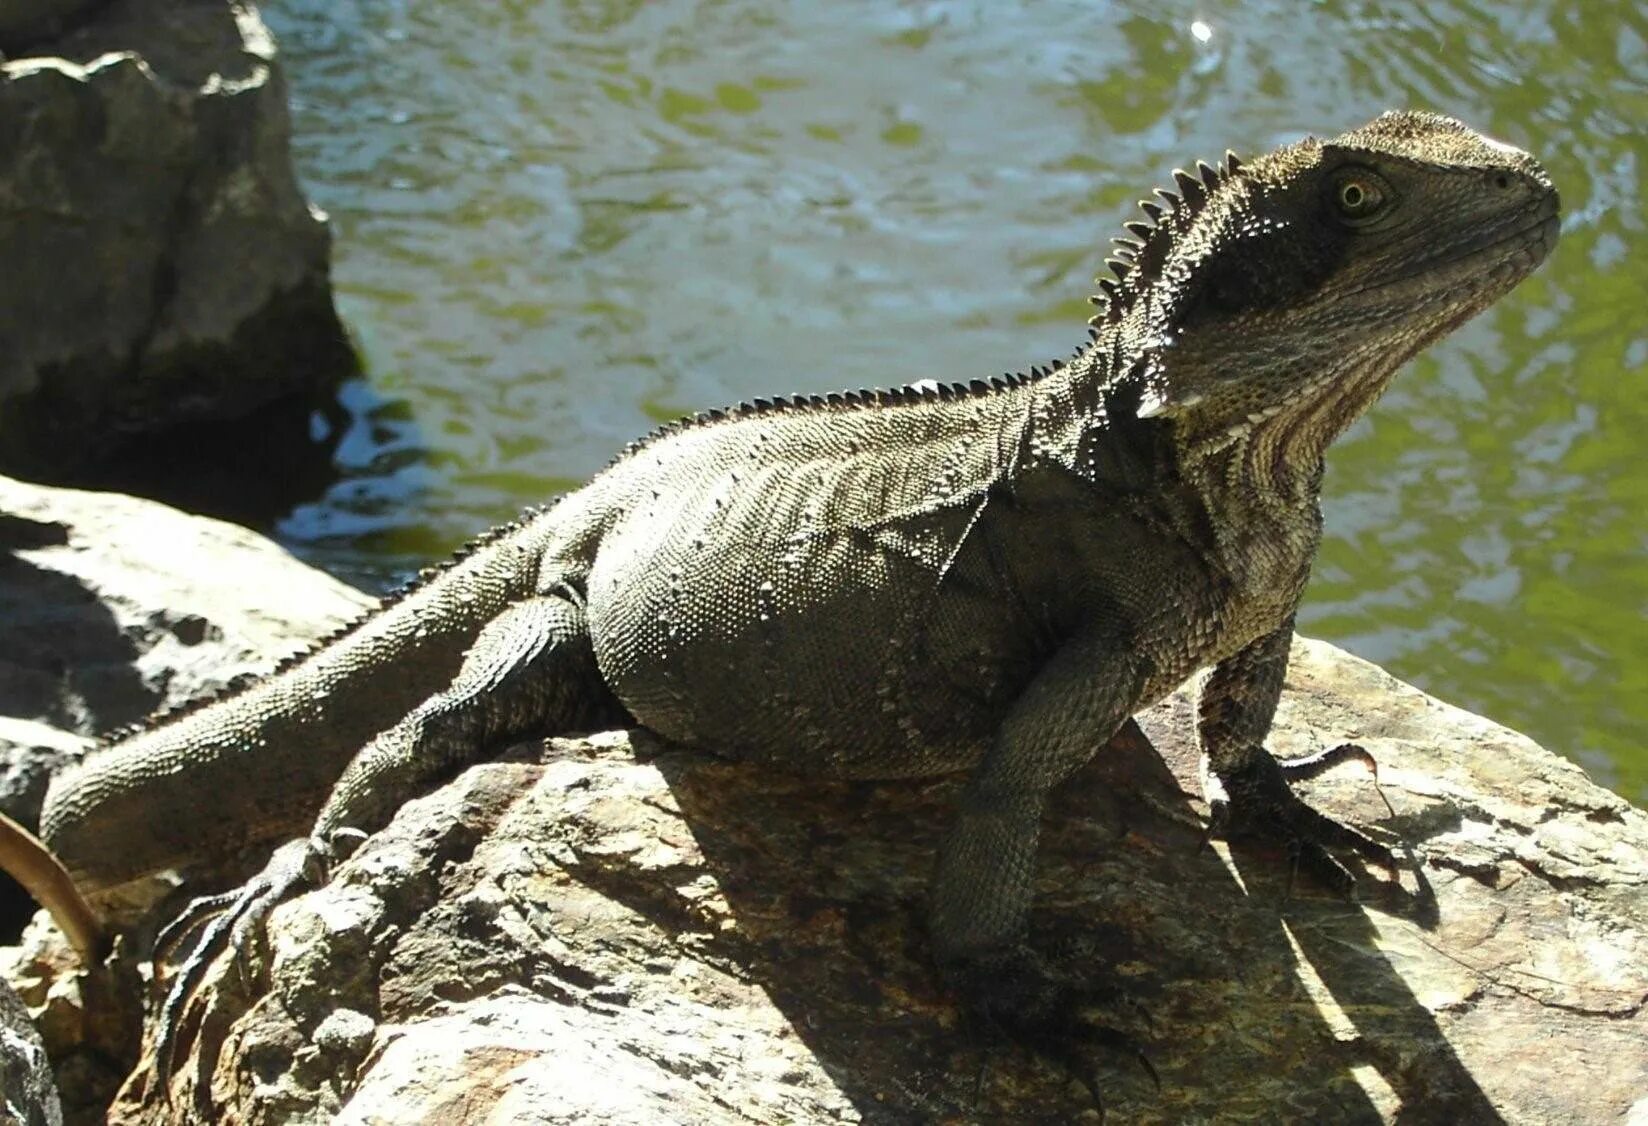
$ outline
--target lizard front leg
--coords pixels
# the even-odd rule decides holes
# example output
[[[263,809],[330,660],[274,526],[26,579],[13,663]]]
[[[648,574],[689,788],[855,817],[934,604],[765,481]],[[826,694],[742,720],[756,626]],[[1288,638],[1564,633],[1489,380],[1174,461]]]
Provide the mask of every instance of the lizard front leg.
[[[1353,758],[1372,763],[1362,748],[1346,745],[1301,760],[1277,761],[1264,746],[1280,698],[1293,632],[1292,615],[1282,626],[1218,664],[1202,690],[1199,705],[1199,732],[1215,829],[1230,839],[1254,839],[1283,845],[1298,868],[1345,896],[1354,888],[1354,877],[1332,853],[1333,848],[1350,851],[1389,867],[1395,863],[1391,850],[1360,832],[1318,813],[1291,792],[1289,777],[1311,777],[1332,764]]]
[[[1112,634],[1096,634],[1074,639],[1053,656],[1017,700],[961,795],[956,821],[941,851],[930,916],[930,933],[938,966],[970,1012],[987,1030],[1005,1034],[1066,1067],[1103,1107],[1082,1050],[1095,1045],[1128,1052],[1155,1073],[1129,1036],[1088,1020],[1087,1009],[1112,998],[1111,992],[1062,973],[1028,945],[1026,927],[1041,820],[1048,790],[1087,760],[1127,721],[1149,672],[1133,646]]]

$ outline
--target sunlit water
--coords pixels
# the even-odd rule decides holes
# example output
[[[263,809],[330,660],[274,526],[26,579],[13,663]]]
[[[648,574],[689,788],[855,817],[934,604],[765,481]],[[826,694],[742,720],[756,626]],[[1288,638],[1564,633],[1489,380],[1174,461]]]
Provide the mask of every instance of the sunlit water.
[[[368,385],[349,390],[356,419],[340,449],[344,482],[282,523],[279,534],[304,556],[362,584],[384,586],[486,526],[587,478],[625,441],[677,414],[761,394],[991,375],[1066,354],[1081,339],[1091,276],[1133,204],[1177,164],[1349,127],[1392,105],[1443,109],[1540,155],[1565,200],[1564,241],[1541,275],[1416,364],[1329,458],[1327,537],[1300,623],[1445,698],[1530,733],[1632,798],[1648,799],[1647,469],[1640,452],[1648,427],[1642,123],[1648,122],[1648,20],[1637,4],[1261,4],[927,3],[412,3],[383,0],[290,0],[265,12],[282,41],[293,99],[298,163],[312,197],[333,215],[338,300],[366,355]]]

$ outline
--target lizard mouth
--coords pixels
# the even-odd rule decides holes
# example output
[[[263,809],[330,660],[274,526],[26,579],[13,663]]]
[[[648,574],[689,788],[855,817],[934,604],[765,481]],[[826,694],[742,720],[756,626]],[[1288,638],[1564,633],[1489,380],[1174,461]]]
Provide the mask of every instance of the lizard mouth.
[[[1349,295],[1353,299],[1374,295],[1407,296],[1419,292],[1444,301],[1484,302],[1496,299],[1534,271],[1550,254],[1556,243],[1560,227],[1557,198],[1554,192],[1540,201],[1535,218],[1502,236],[1423,263],[1405,275],[1364,287]]]
[[[1544,261],[1556,244],[1560,223],[1553,199],[1549,207],[1541,209],[1543,213],[1533,222],[1504,237],[1474,251],[1469,251],[1456,260],[1457,265],[1467,268],[1489,264],[1494,274],[1507,271],[1517,273],[1517,280],[1529,273]],[[1444,269],[1455,264],[1450,262]]]

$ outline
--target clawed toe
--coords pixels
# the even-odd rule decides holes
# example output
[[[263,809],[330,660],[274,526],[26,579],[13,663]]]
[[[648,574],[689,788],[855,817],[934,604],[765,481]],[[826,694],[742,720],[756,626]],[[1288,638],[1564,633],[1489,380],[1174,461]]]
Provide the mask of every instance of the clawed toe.
[[[1129,1057],[1139,1065],[1150,1079],[1157,1092],[1161,1090],[1160,1076],[1149,1057],[1143,1043],[1133,1036],[1109,1026],[1094,1024],[1084,1024],[1078,1036],[1078,1046],[1101,1049],[1119,1056]],[[1090,1058],[1071,1051],[1063,1063],[1087,1090],[1102,1114],[1103,1104]]]
[[[1395,817],[1395,812],[1380,784],[1377,760],[1362,745],[1351,743],[1344,743],[1307,756],[1277,761],[1277,765],[1289,781],[1306,780],[1314,778],[1337,766],[1347,762],[1357,762],[1364,766],[1372,777],[1374,789],[1390,816]]]
[[[1005,1030],[1015,1041],[1059,1066],[1085,1090],[1102,1122],[1107,1111],[1096,1060],[1104,1052],[1131,1059],[1145,1072],[1159,1094],[1162,1082],[1142,1042],[1130,1034],[1088,1018],[1080,1011],[1088,1006],[1072,1004],[1070,1013],[1056,1018],[1048,1024],[1029,1029],[1022,1026]]]
[[[1319,843],[1309,840],[1295,840],[1290,842],[1290,864],[1284,896],[1291,899],[1297,875],[1302,872],[1308,879],[1328,889],[1340,898],[1353,899],[1357,882],[1353,873],[1330,852]]]
[[[195,911],[202,901],[196,901],[184,913],[197,916],[188,927],[191,932],[204,924],[201,939],[180,965],[161,1006],[156,1022],[154,1053],[155,1070],[158,1083],[165,1088],[175,1071],[184,1013],[204,982],[209,967],[227,947],[239,916],[240,904],[209,918],[204,909]]]
[[[1072,984],[1053,972],[1040,957],[1021,947],[1014,953],[952,966],[947,973],[963,1000],[973,1028],[991,1040],[1009,1042],[1055,1064],[1084,1088],[1102,1117],[1106,1109],[1095,1065],[1095,1050],[1130,1057],[1145,1071],[1159,1092],[1161,1079],[1138,1038],[1099,1021],[1094,1010],[1111,1008],[1119,999],[1115,991]]]
[[[1340,763],[1358,760],[1375,769],[1372,758],[1361,746],[1345,744],[1309,757],[1280,762],[1267,755],[1256,756],[1248,765],[1218,778],[1223,792],[1215,796],[1208,835],[1234,840],[1248,839],[1282,845],[1290,858],[1288,895],[1298,872],[1346,898],[1353,896],[1356,878],[1334,853],[1352,853],[1395,874],[1398,860],[1389,847],[1364,833],[1321,814],[1294,795],[1288,783],[1294,779],[1311,778]]]
[[[154,943],[152,956],[155,962],[169,961],[176,948],[185,942],[210,920],[229,908],[242,893],[242,889],[235,889],[230,891],[211,896],[199,897],[193,900],[157,933]]]
[[[313,878],[315,871],[315,848],[309,840],[290,842],[274,853],[264,871],[237,890],[192,901],[156,938],[156,962],[168,957],[188,937],[198,932],[201,936],[179,966],[157,1015],[154,1042],[154,1067],[159,1086],[166,1087],[175,1071],[185,1012],[199,992],[213,963],[226,952],[244,958],[254,945],[262,925],[272,908]]]
[[[1325,816],[1301,802],[1294,811],[1290,826],[1302,839],[1326,848],[1336,848],[1354,852],[1366,859],[1390,867],[1394,866],[1395,856],[1388,847],[1360,831]]]

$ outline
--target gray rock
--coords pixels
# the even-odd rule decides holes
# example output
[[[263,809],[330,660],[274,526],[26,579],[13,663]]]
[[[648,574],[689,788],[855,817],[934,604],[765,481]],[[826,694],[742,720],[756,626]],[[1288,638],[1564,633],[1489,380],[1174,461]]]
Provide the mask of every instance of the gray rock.
[[[28,1126],[62,1126],[63,1116],[57,1090],[41,1037],[31,1021],[29,1011],[9,985],[0,980],[0,1121]]]
[[[318,891],[274,913],[267,981],[250,990],[227,971],[206,1003],[201,1044],[222,1054],[215,1072],[193,1057],[182,1068],[172,1107],[192,1105],[196,1080],[208,1082],[216,1113],[241,1121],[781,1122],[1066,1121],[1093,1116],[1085,1092],[1057,1070],[1012,1049],[983,1050],[931,975],[922,927],[924,892],[956,782],[835,785],[721,762],[620,733],[523,747],[410,805]],[[1210,1121],[1617,1123],[1644,1109],[1648,1067],[1648,817],[1525,738],[1430,698],[1324,643],[1300,640],[1275,744],[1297,754],[1352,735],[1374,752],[1395,817],[1388,819],[1365,770],[1349,765],[1311,785],[1319,807],[1408,842],[1413,866],[1394,881],[1368,872],[1360,906],[1290,883],[1286,859],[1206,847],[1185,693],[1142,717],[1149,740],[1121,738],[1059,791],[1046,825],[1035,928],[1038,943],[1076,955],[1150,1013],[1118,1001],[1109,1018],[1149,1044],[1160,1092],[1125,1057],[1089,1052],[1114,1119],[1152,1123]],[[110,1121],[161,1122],[166,1109],[133,1087]]]
[[[353,366],[352,356],[330,301],[327,223],[304,200],[291,169],[286,95],[272,39],[251,6],[223,0],[115,0],[71,32],[0,68],[0,340],[0,465],[37,472],[67,472],[112,456],[137,438],[185,423],[237,418],[276,401],[317,398]]]
[[[58,35],[106,0],[0,0],[0,50],[14,52],[27,49],[28,45],[47,37]]]
[[[52,776],[82,759],[95,743],[92,739],[61,730],[44,723],[0,715],[0,812],[25,825],[36,825],[46,789]]]
[[[46,487],[0,477],[0,617],[5,623],[5,644],[0,647],[0,716],[35,721],[80,736],[95,735],[221,690],[238,675],[261,671],[359,616],[374,600],[310,568],[261,536],[231,524],[179,512],[154,502],[112,494]],[[0,740],[73,752],[73,739],[43,739],[39,730],[0,729]]]

